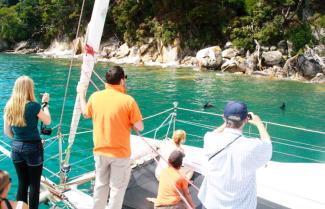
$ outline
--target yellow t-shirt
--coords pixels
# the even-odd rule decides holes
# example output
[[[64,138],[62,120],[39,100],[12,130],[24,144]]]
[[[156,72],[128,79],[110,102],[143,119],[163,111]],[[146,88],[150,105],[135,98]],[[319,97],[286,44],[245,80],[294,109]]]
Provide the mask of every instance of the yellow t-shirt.
[[[176,191],[175,186],[182,193],[188,189],[188,183],[185,178],[180,175],[175,169],[171,167],[167,167],[160,172],[159,181],[158,195],[155,204],[155,206],[162,206],[175,205],[179,203],[181,199],[181,198],[178,192]]]
[[[130,157],[131,153],[130,142],[130,134],[133,124],[142,120],[142,116],[136,101],[129,95],[125,94],[125,90],[123,86],[119,85],[112,85],[106,84],[106,89],[101,91],[96,92],[91,95],[87,104],[86,111],[86,115],[92,118],[93,124],[93,130],[94,152],[95,155],[102,155],[111,157],[122,158]]]

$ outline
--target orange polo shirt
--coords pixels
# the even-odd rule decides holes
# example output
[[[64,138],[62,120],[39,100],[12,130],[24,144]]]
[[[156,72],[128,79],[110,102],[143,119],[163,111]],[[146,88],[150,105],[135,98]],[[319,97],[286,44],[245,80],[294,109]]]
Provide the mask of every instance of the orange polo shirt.
[[[159,177],[159,182],[158,195],[155,204],[155,206],[162,206],[175,205],[179,203],[181,199],[180,194],[176,191],[175,187],[183,194],[188,188],[188,184],[184,177],[181,176],[175,169],[171,167],[166,167],[168,168],[163,169],[160,174]]]
[[[91,95],[88,101],[85,114],[92,118],[93,124],[93,130],[94,152],[95,155],[101,155],[118,158],[125,158],[130,157],[131,153],[130,142],[130,134],[133,124],[142,120],[142,116],[138,106],[134,98],[129,95],[125,94],[125,88],[120,85],[114,85],[106,84],[106,89],[101,91],[96,92]]]

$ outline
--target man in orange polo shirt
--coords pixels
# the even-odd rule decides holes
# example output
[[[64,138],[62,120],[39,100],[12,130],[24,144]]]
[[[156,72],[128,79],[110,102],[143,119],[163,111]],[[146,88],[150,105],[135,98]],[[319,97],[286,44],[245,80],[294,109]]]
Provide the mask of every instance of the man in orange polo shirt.
[[[85,91],[85,87],[79,84],[77,88],[81,106],[81,111],[85,118],[92,118],[93,124],[94,158],[95,158],[96,176],[94,192],[94,209],[103,209],[107,206],[108,209],[121,209],[125,192],[129,181],[131,171],[130,164],[130,157],[131,153],[130,142],[130,133],[132,128],[142,131],[144,127],[142,120],[142,116],[138,106],[134,98],[126,94],[126,90],[125,86],[127,77],[120,66],[114,66],[107,71],[106,76],[106,85],[104,90],[93,93],[86,104]],[[109,202],[106,201],[109,196]]]
[[[168,159],[169,167],[163,169],[159,176],[159,183],[158,194],[157,198],[155,202],[155,209],[184,209],[189,208],[181,199],[180,193],[183,196],[191,208],[189,209],[194,209],[195,207],[192,200],[188,187],[188,183],[186,179],[180,173],[180,169],[182,165],[184,154],[182,151],[175,149],[170,155]]]

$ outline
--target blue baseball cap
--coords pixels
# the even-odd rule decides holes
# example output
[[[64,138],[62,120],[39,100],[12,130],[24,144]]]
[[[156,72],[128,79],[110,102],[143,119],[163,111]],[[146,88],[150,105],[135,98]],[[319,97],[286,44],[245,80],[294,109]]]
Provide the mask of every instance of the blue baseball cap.
[[[237,101],[232,101],[228,103],[227,104],[224,109],[224,117],[227,119],[238,121],[241,121],[247,118],[248,113],[247,109],[247,105],[245,103]]]

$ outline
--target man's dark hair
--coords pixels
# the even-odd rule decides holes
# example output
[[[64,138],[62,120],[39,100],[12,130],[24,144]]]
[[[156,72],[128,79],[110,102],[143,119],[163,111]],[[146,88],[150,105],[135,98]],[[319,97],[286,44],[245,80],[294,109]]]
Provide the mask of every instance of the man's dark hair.
[[[123,68],[119,66],[115,66],[111,67],[106,73],[106,77],[105,75],[106,81],[109,84],[116,85],[120,84],[121,79],[124,79],[125,76]]]
[[[182,165],[183,159],[185,155],[182,151],[176,149],[176,150],[173,151],[170,155],[168,159],[168,163],[173,167],[176,169],[179,169]]]

